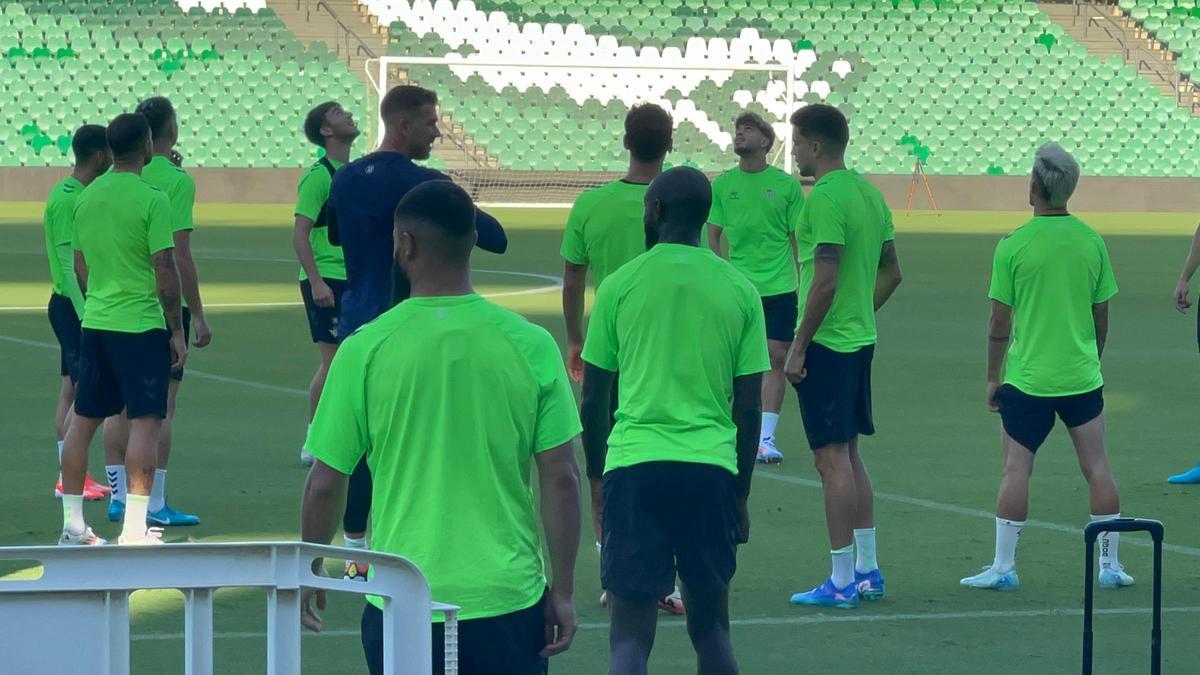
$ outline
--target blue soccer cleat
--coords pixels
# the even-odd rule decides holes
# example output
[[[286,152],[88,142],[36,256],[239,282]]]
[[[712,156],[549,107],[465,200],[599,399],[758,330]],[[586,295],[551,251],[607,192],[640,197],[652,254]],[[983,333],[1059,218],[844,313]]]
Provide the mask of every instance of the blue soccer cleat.
[[[121,501],[112,500],[109,505],[107,514],[109,522],[119,522],[123,521],[125,510],[125,503]]]
[[[885,580],[879,569],[876,569],[866,573],[855,572],[855,586],[859,594],[864,600],[873,601],[879,600],[883,598],[885,594]]]
[[[1006,591],[1018,589],[1020,585],[1019,578],[1015,569],[1002,573],[997,572],[993,567],[988,566],[979,574],[959,580],[961,585],[973,588]]]
[[[1133,577],[1126,573],[1122,566],[1114,566],[1103,565],[1098,576],[1098,584],[1101,588],[1110,589],[1115,589],[1133,585],[1134,581]]]
[[[199,524],[200,520],[198,516],[179,512],[175,510],[168,505],[164,505],[162,509],[147,514],[147,524],[151,526],[165,527],[170,526],[194,526]]]
[[[1198,465],[1187,471],[1179,474],[1173,475],[1168,478],[1168,483],[1175,484],[1200,484],[1200,463]]]
[[[859,595],[855,584],[851,584],[842,589],[837,589],[831,579],[827,579],[823,584],[807,592],[794,594],[790,600],[792,604],[813,606],[832,607],[844,609],[852,609],[857,607],[859,603]]]

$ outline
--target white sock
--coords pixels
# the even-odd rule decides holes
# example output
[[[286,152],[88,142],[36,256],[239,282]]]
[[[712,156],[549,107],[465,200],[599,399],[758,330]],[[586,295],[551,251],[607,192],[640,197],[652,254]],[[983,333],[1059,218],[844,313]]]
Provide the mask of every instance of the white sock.
[[[164,469],[156,469],[149,498],[149,507],[150,512],[156,512],[165,507],[165,488],[167,476],[167,471]]]
[[[1102,567],[1108,566],[1115,569],[1119,567],[1118,552],[1119,536],[1119,532],[1102,532],[1098,538],[1100,551],[1099,556],[1099,562]],[[1090,515],[1091,522],[1104,521],[1119,518],[1121,513],[1110,515]]]
[[[63,450],[65,442],[64,440],[57,440],[57,451],[58,461],[61,468],[62,456]]]
[[[129,494],[126,499],[126,509],[121,536],[140,540],[146,536],[147,527],[146,520],[148,510],[149,496]]]
[[[856,553],[856,563],[855,568],[858,573],[867,573],[879,569],[876,553],[876,529],[872,528],[857,529],[853,530]]]
[[[126,498],[127,491],[126,470],[123,464],[116,465],[106,465],[106,473],[111,491],[111,501],[124,503]]]
[[[77,534],[84,532],[86,526],[83,513],[83,495],[73,495],[63,494],[62,501],[64,518],[63,525],[64,530],[69,530]]]
[[[842,589],[852,584],[854,580],[854,546],[850,545],[841,549],[831,550],[832,564],[832,569],[831,580],[836,588]]]
[[[345,534],[344,539],[346,548],[360,549],[364,550],[367,549],[367,541],[365,535],[359,538],[353,538]]]
[[[780,416],[779,413],[762,412],[762,416],[760,437],[760,441],[766,440],[774,437],[775,430]]]
[[[1014,521],[996,517],[996,545],[993,569],[1002,574],[1012,570],[1015,566],[1015,557],[1019,536],[1025,525],[1025,521]]]

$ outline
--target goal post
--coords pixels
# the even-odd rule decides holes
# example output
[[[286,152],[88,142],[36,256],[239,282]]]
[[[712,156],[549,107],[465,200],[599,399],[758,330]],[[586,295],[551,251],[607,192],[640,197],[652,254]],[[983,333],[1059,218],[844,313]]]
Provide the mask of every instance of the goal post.
[[[649,102],[663,106],[674,118],[674,146],[666,159],[667,166],[692,165],[712,176],[737,164],[732,146],[734,118],[745,109],[760,113],[775,130],[777,139],[768,157],[770,164],[792,173],[791,138],[787,117],[798,104],[796,67],[792,64],[670,59],[528,61],[508,58],[476,58],[451,54],[445,57],[385,56],[366,64],[378,102],[394,85],[412,83],[438,93],[441,137],[428,164],[449,174],[484,205],[569,207],[579,193],[624,175],[628,157],[623,145],[623,114],[634,104]],[[379,119],[371,146],[377,147],[384,127]]]

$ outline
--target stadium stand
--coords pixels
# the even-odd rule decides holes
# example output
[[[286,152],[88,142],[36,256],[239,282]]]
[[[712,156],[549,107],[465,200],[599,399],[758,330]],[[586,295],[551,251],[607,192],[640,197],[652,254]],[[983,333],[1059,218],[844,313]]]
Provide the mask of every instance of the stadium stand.
[[[1181,74],[1193,80],[1200,74],[1200,5],[1194,0],[1119,0],[1118,7],[1140,25],[1149,35],[1175,54],[1178,59],[1177,68]]]
[[[928,173],[975,175],[1023,172],[1031,149],[1045,139],[1061,140],[1093,175],[1200,176],[1200,121],[1118,58],[1097,58],[1032,3],[985,0],[802,0],[782,4],[765,0],[713,0],[701,6],[657,0],[538,0],[498,2],[491,0],[365,0],[360,6],[388,37],[388,54],[528,62],[528,67],[406,66],[391,83],[410,81],[438,90],[443,110],[487,154],[489,168],[513,171],[571,172],[620,170],[620,121],[629,104],[650,99],[672,110],[677,126],[675,161],[715,172],[729,164],[729,123],[743,107],[757,110],[786,134],[786,114],[797,103],[823,101],[844,107],[859,132],[849,159],[864,173],[908,173],[915,153],[927,158]],[[65,165],[69,130],[90,112],[102,120],[151,92],[178,98],[189,161],[200,166],[302,166],[313,157],[295,128],[313,101],[336,98],[353,102],[362,119],[375,102],[364,81],[318,41],[304,48],[263,0],[28,0],[2,3],[5,23],[0,29],[0,83],[19,113],[1,133],[0,165]],[[1195,58],[1200,17],[1181,0],[1119,0],[1147,29],[1180,54],[1180,72]],[[577,70],[536,66],[585,60],[605,64],[794,64],[799,75],[794,104],[786,99],[786,78],[780,73],[716,70]]]

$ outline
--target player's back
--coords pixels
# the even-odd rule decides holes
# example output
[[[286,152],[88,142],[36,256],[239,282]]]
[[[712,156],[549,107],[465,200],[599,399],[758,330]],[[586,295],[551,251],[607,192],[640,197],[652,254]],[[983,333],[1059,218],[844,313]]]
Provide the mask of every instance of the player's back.
[[[620,373],[619,400],[615,426],[610,437],[606,470],[647,461],[682,459],[721,466],[735,472],[735,426],[730,415],[734,377],[765,369],[766,345],[760,299],[754,287],[739,271],[706,248],[660,243],[613,274],[598,293],[583,356],[590,363]]]
[[[578,433],[578,419],[557,346],[547,331],[477,295],[409,298],[345,340],[337,358],[363,362],[365,381],[360,382],[366,402],[365,426],[370,443],[367,459],[374,479],[371,548],[405,554],[427,574],[435,597],[452,598],[475,616],[505,613],[528,607],[541,595],[545,582],[537,522],[531,500],[530,462],[535,452],[562,445]],[[574,428],[556,428],[544,409],[553,400],[559,401]]]
[[[1036,216],[1002,240],[997,248],[990,296],[1013,307],[1013,330],[1006,378],[1028,394],[1039,395],[1048,388],[1060,393],[1064,389],[1077,390],[1070,393],[1083,393],[1099,386],[1099,362],[1092,305],[1110,299],[1117,291],[1106,247],[1099,234],[1074,215]]]
[[[75,202],[85,187],[79,180],[69,175],[55,185],[47,199],[43,221],[47,253],[49,261],[54,292],[67,296],[69,284],[78,284],[66,276],[74,270],[69,259],[60,259],[57,247],[70,244],[73,238],[73,223]]]
[[[644,197],[649,185],[621,180],[617,180],[581,193],[572,208],[564,234],[561,252],[563,258],[573,263],[590,265],[595,287],[611,274],[646,250],[646,241],[644,221]]]

